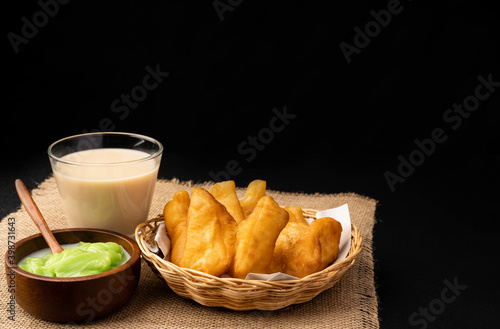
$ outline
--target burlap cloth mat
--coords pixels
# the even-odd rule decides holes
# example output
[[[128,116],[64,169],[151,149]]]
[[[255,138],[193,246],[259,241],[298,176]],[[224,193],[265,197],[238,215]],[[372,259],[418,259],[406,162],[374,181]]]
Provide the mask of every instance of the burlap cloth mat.
[[[348,202],[352,222],[361,232],[363,239],[363,250],[354,264],[334,287],[322,293],[309,302],[290,306],[276,311],[245,311],[241,312],[220,308],[206,307],[178,296],[162,280],[155,276],[143,259],[141,280],[131,301],[120,310],[104,318],[79,325],[92,328],[180,327],[185,328],[261,328],[265,327],[284,328],[379,328],[378,303],[374,283],[372,244],[372,234],[376,204],[375,200],[352,193],[342,194],[303,194],[279,192],[268,190],[267,194],[273,196],[280,205],[293,205],[321,210],[338,206]],[[52,230],[67,227],[64,216],[60,197],[53,177],[49,177],[32,192],[33,197]],[[32,316],[17,306],[14,321],[9,320],[6,306],[9,296],[5,275],[2,275],[0,286],[1,295],[0,324],[1,328],[61,328],[62,324],[41,320]],[[20,203],[19,210],[7,216],[0,224],[0,241],[2,260],[2,273],[5,253],[7,249],[7,217],[15,217],[15,236],[17,240],[39,232]],[[194,185],[188,182],[158,180],[150,214],[151,218],[161,213],[166,202],[170,200],[175,192],[183,189],[189,192]],[[205,187],[211,185],[206,183],[195,185]],[[76,325],[64,325],[71,328]],[[241,188],[237,194],[243,193]]]

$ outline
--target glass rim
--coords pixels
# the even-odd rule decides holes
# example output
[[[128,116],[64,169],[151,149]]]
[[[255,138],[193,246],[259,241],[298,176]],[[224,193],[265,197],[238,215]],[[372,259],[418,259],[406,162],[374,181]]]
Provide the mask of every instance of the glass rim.
[[[115,165],[137,163],[145,161],[151,160],[161,155],[163,151],[163,147],[162,143],[155,139],[151,137],[145,135],[133,133],[121,132],[95,132],[93,133],[87,133],[74,135],[65,137],[58,140],[49,145],[47,151],[49,158],[61,163],[73,165],[88,166],[100,166]],[[68,140],[75,138],[89,136],[93,135],[120,135],[134,137],[139,139],[143,139],[158,145],[159,149],[155,153],[151,154],[146,157],[134,160],[123,161],[103,163],[94,163],[73,161],[65,160],[53,154],[52,150],[55,145]],[[98,147],[94,149],[103,149],[103,147]]]

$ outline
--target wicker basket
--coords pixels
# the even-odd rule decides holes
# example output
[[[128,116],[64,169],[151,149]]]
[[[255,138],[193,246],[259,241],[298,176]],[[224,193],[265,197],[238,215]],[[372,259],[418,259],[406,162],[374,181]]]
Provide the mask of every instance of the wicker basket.
[[[159,224],[164,222],[163,215],[140,224],[136,229],[135,236],[144,258],[155,274],[166,282],[175,293],[182,297],[193,300],[203,305],[213,307],[222,307],[238,311],[251,310],[276,310],[295,304],[307,302],[323,291],[332,287],[354,263],[362,248],[362,239],[359,231],[353,224],[351,232],[351,247],[346,258],[337,264],[331,265],[321,271],[297,280],[275,281],[247,280],[232,278],[220,278],[194,270],[183,268],[163,259],[149,250],[146,244],[153,242]],[[305,217],[314,218],[317,210],[303,209]]]

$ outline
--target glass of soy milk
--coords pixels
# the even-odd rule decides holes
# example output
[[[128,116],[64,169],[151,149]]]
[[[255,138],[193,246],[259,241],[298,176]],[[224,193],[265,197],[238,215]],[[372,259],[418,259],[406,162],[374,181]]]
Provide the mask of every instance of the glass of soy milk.
[[[69,227],[99,228],[115,231],[133,237],[137,225],[147,220],[163,150],[162,144],[153,138],[136,134],[112,132],[102,132],[77,135],[65,138],[51,144],[48,149],[48,154],[59,192],[61,196],[67,222]]]

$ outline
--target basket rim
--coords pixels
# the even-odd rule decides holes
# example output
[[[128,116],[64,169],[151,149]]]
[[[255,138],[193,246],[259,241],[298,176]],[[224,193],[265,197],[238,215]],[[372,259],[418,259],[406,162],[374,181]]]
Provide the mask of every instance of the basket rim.
[[[360,231],[355,225],[351,223],[351,246],[345,259],[335,264],[331,264],[324,269],[299,279],[273,281],[257,280],[250,280],[228,277],[223,278],[214,276],[210,274],[188,268],[184,268],[162,258],[148,249],[144,235],[140,233],[144,227],[154,225],[154,233],[159,226],[159,223],[164,222],[163,214],[160,214],[156,217],[148,220],[138,225],[135,231],[135,237],[142,254],[147,261],[153,263],[156,269],[161,272],[170,272],[182,275],[192,281],[207,280],[234,286],[248,285],[249,287],[276,288],[277,284],[284,287],[312,281],[319,277],[330,276],[341,270],[354,264],[356,258],[362,250],[362,237]],[[318,210],[309,208],[302,209],[305,216],[312,218]],[[164,266],[159,268],[158,263]]]

